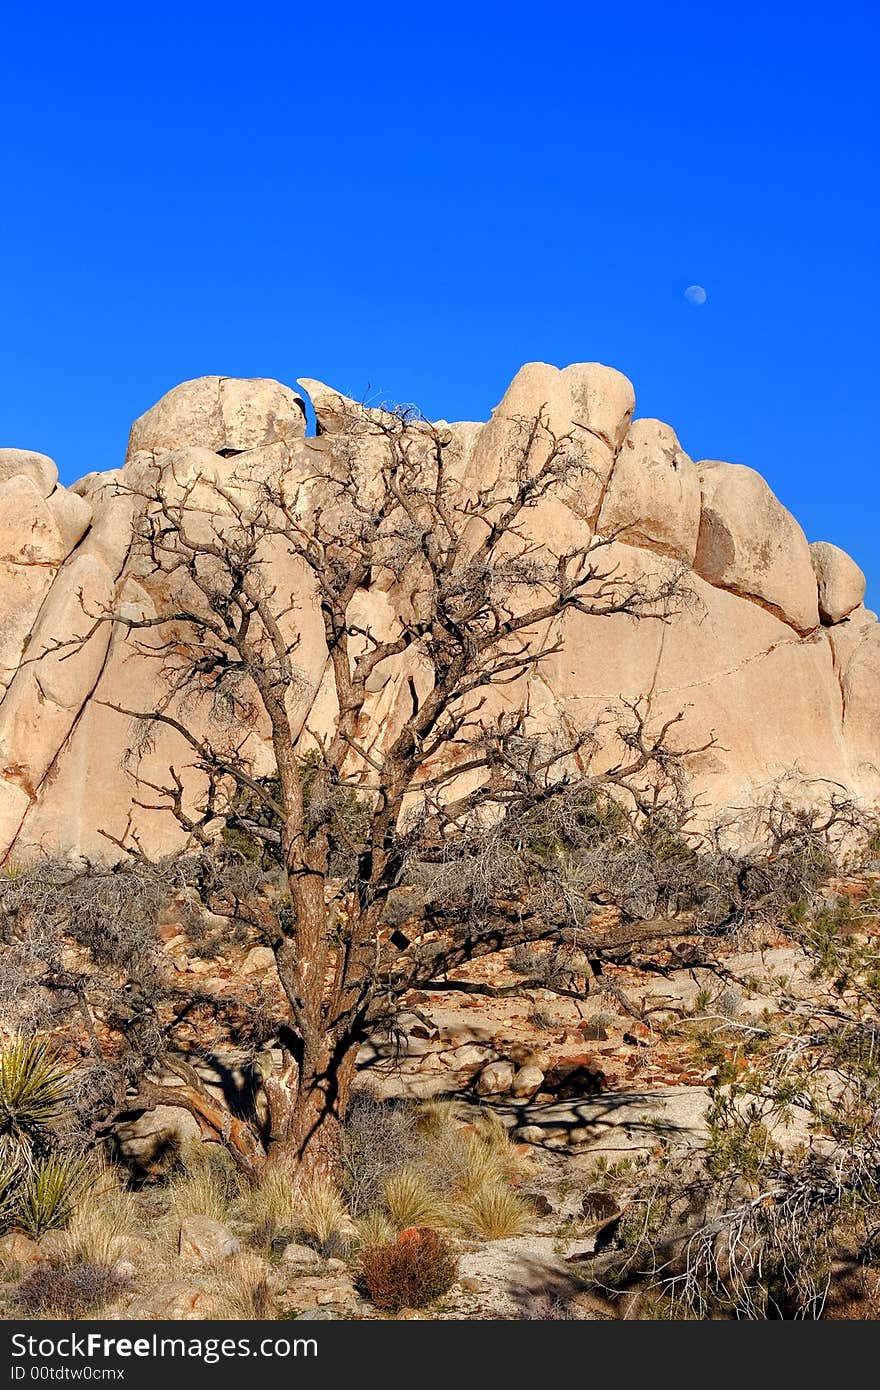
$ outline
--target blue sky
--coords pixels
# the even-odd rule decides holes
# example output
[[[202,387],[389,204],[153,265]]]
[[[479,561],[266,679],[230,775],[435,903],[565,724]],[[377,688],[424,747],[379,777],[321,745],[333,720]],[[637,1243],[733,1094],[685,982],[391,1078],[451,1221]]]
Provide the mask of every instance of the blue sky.
[[[0,39],[0,443],[51,453],[66,480],[121,462],[130,421],[179,380],[205,374],[322,378],[357,396],[372,390],[447,418],[485,418],[521,362],[600,360],[622,369],[636,384],[638,414],[668,419],[691,455],[745,462],[761,471],[813,538],[845,546],[869,574],[869,598],[880,604],[876,422],[878,291],[878,28],[869,4],[552,3],[334,4],[172,5],[155,0],[148,6],[8,6]],[[682,293],[691,282],[706,286],[707,304],[691,307]]]

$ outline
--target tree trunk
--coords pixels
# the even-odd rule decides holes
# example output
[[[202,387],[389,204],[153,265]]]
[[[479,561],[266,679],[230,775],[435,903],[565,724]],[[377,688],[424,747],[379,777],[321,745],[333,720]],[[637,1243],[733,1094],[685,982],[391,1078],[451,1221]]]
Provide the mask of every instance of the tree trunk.
[[[288,1169],[297,1184],[314,1181],[326,1181],[339,1188],[342,1177],[342,1124],[348,1107],[355,1069],[356,1047],[352,1047],[340,1059],[327,1056],[324,1069],[317,1075],[300,1079],[299,1084],[286,1087],[283,1098],[281,1092],[282,1082],[267,1082],[272,1128],[268,1146],[268,1165]]]

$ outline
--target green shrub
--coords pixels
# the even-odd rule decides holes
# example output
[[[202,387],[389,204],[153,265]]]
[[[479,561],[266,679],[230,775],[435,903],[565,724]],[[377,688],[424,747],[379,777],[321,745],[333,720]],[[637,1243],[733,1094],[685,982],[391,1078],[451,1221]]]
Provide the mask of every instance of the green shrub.
[[[50,1154],[27,1165],[14,1199],[13,1223],[21,1227],[36,1239],[47,1231],[65,1227],[83,1191],[88,1169],[81,1159],[66,1154]]]
[[[34,1146],[45,1142],[47,1132],[58,1117],[68,1089],[68,1071],[55,1058],[48,1043],[40,1038],[18,1036],[0,1054],[0,1136],[10,1141]]]

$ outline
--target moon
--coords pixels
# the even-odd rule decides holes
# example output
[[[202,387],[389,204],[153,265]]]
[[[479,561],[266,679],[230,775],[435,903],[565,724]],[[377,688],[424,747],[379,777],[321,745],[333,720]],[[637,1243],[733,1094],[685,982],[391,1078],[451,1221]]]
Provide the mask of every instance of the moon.
[[[696,284],[692,284],[685,289],[684,296],[688,303],[694,306],[701,306],[705,304],[707,300],[707,292],[703,286]]]

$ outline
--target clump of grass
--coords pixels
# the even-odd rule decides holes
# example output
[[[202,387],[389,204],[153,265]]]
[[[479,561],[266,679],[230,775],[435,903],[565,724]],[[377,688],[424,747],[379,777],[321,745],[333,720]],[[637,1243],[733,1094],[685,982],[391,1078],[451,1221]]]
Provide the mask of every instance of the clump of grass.
[[[503,1157],[494,1145],[486,1143],[481,1135],[474,1133],[467,1133],[459,1144],[460,1170],[454,1184],[453,1193],[457,1201],[467,1200],[488,1184],[500,1184],[506,1176]]]
[[[231,1162],[224,1150],[197,1142],[184,1147],[181,1152],[182,1170],[172,1175],[167,1186],[170,1213],[176,1222],[187,1216],[196,1215],[206,1216],[224,1222],[228,1220],[231,1205],[240,1193],[239,1178]]]
[[[432,1139],[446,1139],[458,1129],[461,1117],[461,1104],[455,1100],[435,1099],[423,1102],[418,1108],[415,1118],[416,1127],[419,1135]]]
[[[382,1211],[372,1210],[356,1222],[357,1235],[359,1244],[362,1249],[391,1243],[395,1239],[396,1233],[394,1227],[388,1218]]]
[[[445,1213],[442,1204],[419,1170],[414,1167],[406,1167],[393,1174],[386,1181],[384,1194],[385,1206],[389,1218],[394,1227],[399,1230],[415,1227],[435,1227],[444,1224]]]
[[[314,1178],[300,1185],[296,1192],[296,1220],[298,1228],[319,1250],[326,1252],[330,1246],[341,1246],[350,1227],[349,1214],[337,1188],[326,1179]]]
[[[214,1281],[212,1291],[210,1316],[215,1319],[248,1320],[264,1320],[273,1317],[273,1306],[270,1270],[263,1259],[252,1252],[242,1252],[225,1262]]]
[[[459,1210],[458,1219],[461,1227],[466,1233],[490,1240],[508,1239],[520,1235],[528,1228],[532,1215],[527,1203],[515,1192],[500,1183],[486,1183],[472,1194]]]
[[[111,1267],[124,1256],[128,1242],[136,1234],[137,1214],[134,1195],[122,1185],[118,1175],[108,1167],[100,1166],[91,1170],[87,1190],[77,1204],[64,1235],[65,1259],[72,1264]]]
[[[270,1247],[276,1238],[297,1228],[298,1214],[293,1182],[289,1173],[281,1168],[268,1168],[258,1179],[243,1190],[239,1207],[242,1216],[252,1227],[254,1244],[264,1247]]]
[[[403,1307],[418,1308],[434,1302],[449,1290],[457,1278],[458,1262],[450,1243],[434,1230],[426,1229],[407,1233],[395,1242],[365,1249],[361,1258],[361,1282],[374,1305],[382,1309],[397,1310]]]
[[[529,1166],[528,1160],[521,1155],[511,1141],[509,1133],[502,1120],[491,1109],[483,1108],[478,1111],[473,1123],[473,1131],[480,1142],[484,1145],[501,1180],[512,1182],[518,1181],[524,1174]]]

